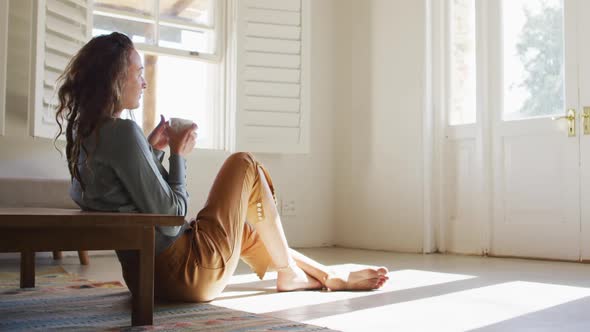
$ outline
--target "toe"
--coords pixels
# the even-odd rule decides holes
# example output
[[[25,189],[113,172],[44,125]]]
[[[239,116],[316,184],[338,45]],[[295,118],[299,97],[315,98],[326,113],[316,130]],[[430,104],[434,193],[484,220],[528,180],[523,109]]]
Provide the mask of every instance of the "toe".
[[[368,269],[362,270],[362,274],[367,278],[377,278],[382,275],[382,274],[379,269],[376,269],[370,268]]]

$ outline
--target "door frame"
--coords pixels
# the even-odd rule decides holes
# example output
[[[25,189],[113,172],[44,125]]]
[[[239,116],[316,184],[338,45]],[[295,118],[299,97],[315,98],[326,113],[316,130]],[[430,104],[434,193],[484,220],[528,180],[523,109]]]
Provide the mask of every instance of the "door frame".
[[[478,180],[473,186],[477,202],[477,212],[473,218],[479,232],[478,247],[473,246],[470,251],[460,253],[489,255],[492,249],[494,221],[498,212],[494,203],[495,197],[495,145],[493,133],[497,122],[503,116],[499,111],[494,114],[489,110],[503,109],[503,100],[492,96],[502,96],[502,72],[492,68],[500,68],[502,58],[489,55],[490,48],[501,44],[502,33],[498,21],[490,17],[500,17],[501,6],[491,4],[487,1],[476,1],[476,55],[477,95],[476,124],[453,126],[447,125],[449,87],[448,83],[449,17],[449,8],[451,0],[438,1],[434,0],[426,0],[428,3],[430,27],[430,38],[426,39],[430,46],[426,69],[431,70],[432,74],[427,81],[431,90],[425,94],[433,99],[429,111],[425,112],[424,122],[432,121],[434,141],[432,148],[433,158],[429,160],[425,158],[425,169],[430,165],[432,173],[430,202],[425,201],[425,205],[429,205],[432,212],[430,227],[434,231],[436,242],[436,252],[454,252],[448,242],[452,235],[447,231],[451,222],[449,208],[449,194],[446,190],[445,182],[449,171],[449,147],[452,140],[469,138],[474,140],[476,146],[472,166],[477,175]],[[586,212],[581,211],[581,241],[580,248],[582,259],[590,260],[590,203]],[[590,64],[585,64],[588,79],[584,83],[578,82],[579,88],[588,87],[585,97],[580,93],[577,109],[579,114],[581,104],[590,105]],[[590,46],[575,51],[578,59],[590,58]],[[590,11],[590,3],[582,4],[577,0],[563,0],[570,2],[570,6],[586,6]],[[590,170],[586,180],[586,187],[590,188]],[[576,24],[585,24],[590,30],[590,23],[577,20]],[[586,144],[590,150],[590,136]],[[578,117],[577,127],[581,127]],[[580,44],[576,43],[577,48],[581,48]],[[590,155],[588,161],[590,166]]]
[[[489,59],[488,55],[489,43],[488,37],[489,23],[487,14],[489,5],[487,1],[475,1],[476,47],[476,75],[478,82],[476,93],[476,122],[472,124],[448,126],[447,116],[449,107],[450,83],[448,72],[449,64],[449,43],[450,1],[426,0],[429,4],[431,25],[429,29],[431,38],[426,40],[430,45],[430,62],[427,61],[427,70],[431,70],[432,74],[428,83],[432,90],[428,95],[432,97],[431,112],[425,112],[424,121],[432,121],[434,141],[432,152],[434,156],[430,162],[425,162],[425,166],[432,165],[432,191],[430,204],[432,213],[431,226],[434,231],[436,240],[436,252],[456,252],[449,244],[450,235],[448,229],[451,222],[449,193],[447,183],[449,171],[448,162],[450,147],[453,141],[473,140],[476,145],[470,160],[474,161],[469,165],[473,171],[477,180],[473,185],[475,209],[468,222],[475,223],[478,231],[478,237],[466,252],[457,252],[482,255],[487,255],[491,244],[492,203],[492,172],[491,119],[488,95]]]

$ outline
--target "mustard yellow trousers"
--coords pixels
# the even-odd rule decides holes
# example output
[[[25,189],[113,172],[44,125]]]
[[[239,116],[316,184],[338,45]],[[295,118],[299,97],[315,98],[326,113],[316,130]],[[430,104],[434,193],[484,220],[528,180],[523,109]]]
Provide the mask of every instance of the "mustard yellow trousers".
[[[190,227],[168,248],[155,258],[154,287],[154,294],[156,298],[174,301],[203,302],[213,300],[224,290],[236,268],[240,258],[247,263],[261,279],[272,264],[271,258],[252,223],[263,221],[266,212],[261,199],[265,192],[261,186],[265,183],[260,181],[260,174],[264,175],[274,199],[274,189],[271,178],[266,169],[250,153],[234,153],[225,161],[215,179],[204,207],[190,223]],[[123,276],[130,289],[134,290],[133,266],[123,266]]]

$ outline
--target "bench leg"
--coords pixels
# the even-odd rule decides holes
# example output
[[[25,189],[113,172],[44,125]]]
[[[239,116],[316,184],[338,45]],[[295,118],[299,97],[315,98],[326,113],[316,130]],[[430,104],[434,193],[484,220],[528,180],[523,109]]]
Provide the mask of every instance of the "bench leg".
[[[89,265],[89,261],[88,252],[86,251],[78,251],[79,259],[81,265]]]
[[[146,227],[142,230],[142,247],[138,252],[139,259],[138,270],[138,280],[137,291],[133,295],[132,318],[132,326],[149,325],[153,325],[154,293],[154,233],[154,226]]]
[[[58,260],[62,259],[62,252],[60,251],[53,251],[53,258],[54,260]]]
[[[20,279],[20,288],[31,288],[35,287],[35,251],[22,251],[21,254]]]

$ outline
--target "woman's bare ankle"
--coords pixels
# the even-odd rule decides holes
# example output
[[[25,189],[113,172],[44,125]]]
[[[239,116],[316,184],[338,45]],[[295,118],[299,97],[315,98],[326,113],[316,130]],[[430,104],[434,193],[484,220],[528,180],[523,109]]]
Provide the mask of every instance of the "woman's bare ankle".
[[[306,290],[313,289],[320,289],[324,286],[320,282],[307,274],[300,268],[296,264],[291,264],[285,267],[277,268],[277,290],[281,292],[284,291]]]

